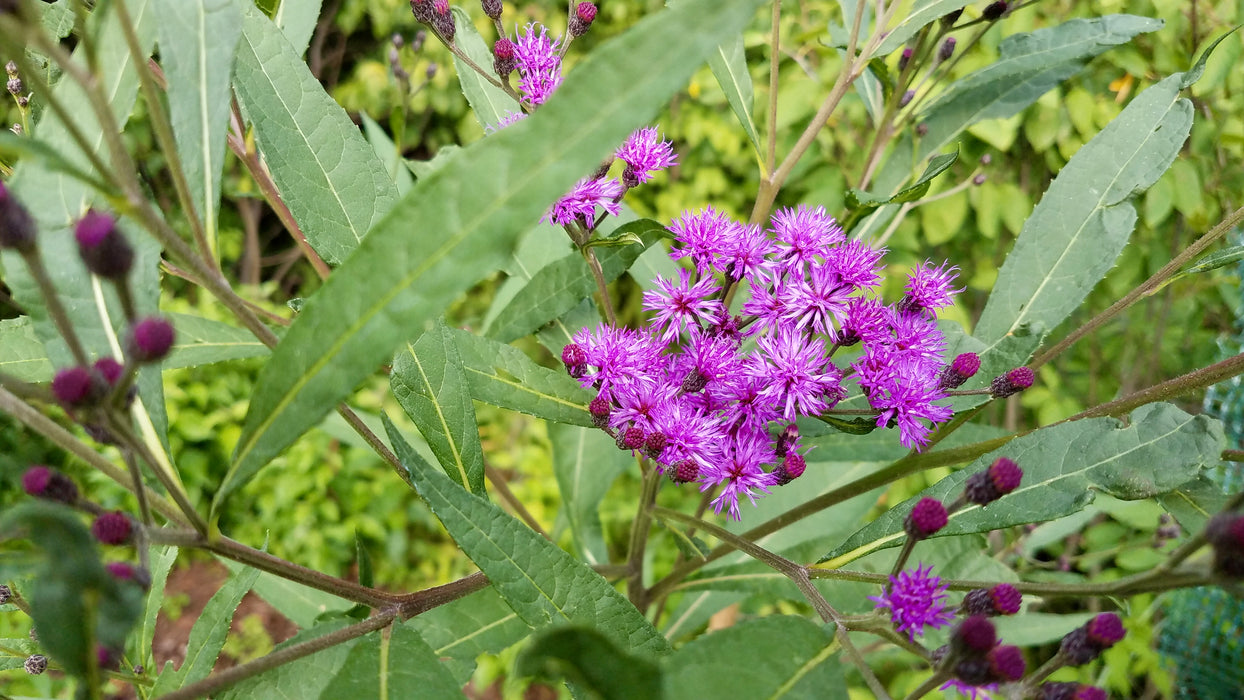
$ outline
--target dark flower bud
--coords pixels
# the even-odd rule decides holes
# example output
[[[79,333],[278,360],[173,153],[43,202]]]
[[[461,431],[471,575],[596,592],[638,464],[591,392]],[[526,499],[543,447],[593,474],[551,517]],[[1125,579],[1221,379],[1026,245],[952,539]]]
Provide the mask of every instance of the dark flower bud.
[[[1086,685],[1080,685],[1074,696],[1074,700],[1108,700],[1108,695],[1106,691],[1096,686]]]
[[[997,20],[1007,12],[1008,8],[1008,2],[999,0],[991,3],[982,11],[982,17],[989,21]]]
[[[397,49],[400,49],[405,43],[404,39],[400,33],[394,33],[391,37],[390,41],[392,46]]]
[[[641,184],[638,175],[633,166],[627,164],[624,169],[622,176],[622,184],[627,189],[631,189],[636,187]]]
[[[775,453],[778,458],[782,458],[786,456],[791,447],[797,445],[800,437],[798,427],[796,423],[789,423],[778,436],[775,445]]]
[[[99,515],[91,526],[92,533],[100,543],[110,545],[121,545],[129,542],[133,533],[133,527],[129,517],[119,511]]]
[[[953,37],[947,37],[939,48],[938,55],[939,61],[944,61],[949,59],[953,54],[956,43],[956,39]]]
[[[915,90],[907,90],[900,99],[898,106],[901,108],[907,106],[911,102],[915,95]]]
[[[0,605],[7,604],[12,598],[12,592],[8,585],[0,584]]]
[[[36,465],[28,469],[23,475],[22,481],[23,489],[29,496],[72,505],[78,500],[78,490],[75,483],[66,475],[54,469],[41,465]]]
[[[144,363],[156,362],[164,358],[172,348],[175,334],[172,324],[160,317],[149,317],[141,320],[133,326],[127,346],[127,351],[130,357],[137,362]]]
[[[88,270],[105,279],[118,280],[124,278],[131,268],[134,256],[132,247],[116,225],[116,220],[112,217],[92,209],[75,225],[75,232],[79,253]]]
[[[432,5],[433,9],[432,26],[443,39],[447,43],[453,43],[456,28],[454,19],[450,11],[450,7],[447,0],[433,0]]]
[[[1209,522],[1206,529],[1206,538],[1213,549],[1213,570],[1216,574],[1233,579],[1244,579],[1244,515],[1224,512],[1215,515]]]
[[[950,651],[950,646],[945,644],[933,650],[930,656],[930,663],[935,668],[939,667],[948,655]]]
[[[1035,376],[1031,368],[1025,366],[1013,369],[993,379],[990,386],[990,393],[995,398],[1006,398],[1032,386]]]
[[[39,675],[45,672],[48,666],[48,660],[46,656],[39,654],[33,654],[26,659],[24,663],[24,670],[31,675]]]
[[[34,221],[26,209],[12,194],[4,184],[0,182],[0,248],[11,248],[23,253],[33,251],[35,247],[36,231]]]
[[[617,434],[616,443],[619,449],[628,450],[635,450],[640,448],[644,445],[645,439],[645,434],[642,428],[633,426],[625,429],[619,429]]]
[[[985,657],[971,657],[959,661],[955,666],[953,674],[956,678],[969,685],[984,685],[993,681],[993,672],[989,660]]]
[[[954,389],[960,386],[977,373],[981,363],[978,355],[968,352],[956,356],[949,366],[944,367],[939,378],[939,388],[945,390]]]
[[[10,78],[18,76],[18,67],[15,61],[9,60],[5,65],[5,69],[6,73]]]
[[[608,419],[611,413],[611,405],[608,399],[602,394],[594,398],[589,404],[588,409],[592,419],[593,424],[598,428],[605,428],[608,424]]]
[[[695,370],[692,370],[683,381],[681,387],[682,391],[689,394],[696,393],[704,389],[707,385],[709,378]]]
[[[789,483],[803,474],[806,468],[806,462],[804,458],[795,452],[791,452],[786,455],[783,461],[774,471],[777,485],[784,485]]]
[[[900,71],[905,70],[913,55],[913,47],[905,47],[902,52],[898,64],[898,68]]]
[[[1087,639],[1087,633],[1084,627],[1079,627],[1069,633],[1061,640],[1059,653],[1064,657],[1067,666],[1079,666],[1091,662],[1100,655],[1101,650]]]
[[[517,61],[516,54],[516,45],[510,40],[504,37],[496,41],[493,48],[494,62],[494,67],[498,75],[503,78],[508,75],[515,69]]]
[[[992,622],[982,615],[972,615],[963,620],[952,632],[950,642],[951,648],[962,654],[973,656],[979,656],[984,654],[994,647],[997,643],[996,629]]]
[[[952,11],[941,17],[941,22],[944,27],[948,28],[954,25],[963,13],[963,9],[961,7],[960,9]]]
[[[647,457],[657,460],[665,448],[668,440],[666,435],[659,431],[654,431],[647,434],[645,438],[643,451]]]
[[[991,650],[988,655],[991,670],[996,681],[1003,682],[1012,682],[1022,679],[1026,670],[1026,663],[1019,647],[1012,645],[1001,645]]]
[[[109,386],[115,386],[124,374],[124,366],[112,357],[100,357],[93,365],[93,370],[107,382]]]
[[[99,644],[96,648],[96,656],[98,665],[101,669],[114,671],[120,668],[121,653],[115,650]]]
[[[428,81],[429,80],[433,79],[437,73],[439,69],[439,65],[436,63],[430,63],[425,70],[425,75]]]
[[[481,0],[481,6],[486,16],[496,21],[501,16],[503,9],[503,5],[501,0]]]
[[[990,164],[992,160],[990,153],[986,153],[981,156],[979,160],[980,164],[986,166]]]
[[[1074,700],[1080,684],[1076,682],[1046,682],[1040,686],[1037,696],[1037,700]]]
[[[418,22],[426,24],[431,24],[434,13],[432,0],[410,0],[410,4],[413,15]],[[419,49],[412,47],[416,52]]]
[[[698,476],[699,468],[697,463],[691,459],[685,459],[676,464],[674,469],[671,473],[672,480],[677,483],[688,483],[694,481]]]
[[[105,568],[114,579],[125,582],[133,582],[146,590],[150,585],[150,575],[143,569],[124,562],[111,562],[105,565]]]
[[[15,97],[23,94],[24,88],[22,80],[18,77],[11,77],[7,80],[6,87],[9,93]]]
[[[1021,468],[1013,461],[1005,457],[999,457],[986,470],[972,475],[966,481],[964,494],[967,500],[978,505],[986,505],[1015,490],[1020,484],[1023,473]]]
[[[419,52],[426,41],[427,33],[425,29],[418,29],[415,33],[410,43],[411,52]]]
[[[975,589],[966,594],[962,606],[963,611],[969,615],[983,615],[987,616],[1010,615],[1017,613],[1021,605],[1022,597],[1019,591],[1012,585],[1004,583],[990,588]]]
[[[928,126],[924,121],[916,125],[915,130],[916,135],[922,137],[928,134]]]
[[[568,26],[568,30],[572,37],[577,37],[582,35],[588,31],[597,14],[597,6],[590,2],[580,2],[577,6],[569,19]]]
[[[578,344],[571,343],[564,347],[561,354],[561,358],[565,366],[568,368],[586,364],[588,360],[587,352]]]
[[[933,534],[945,526],[948,521],[948,514],[943,504],[936,499],[926,497],[919,500],[906,520],[905,528],[910,537],[917,539],[923,539]]]
[[[972,183],[977,186],[983,185],[987,178],[982,172],[973,176]]]
[[[61,404],[68,409],[80,407],[88,405],[102,397],[106,390],[102,378],[95,375],[91,370],[84,367],[70,367],[58,371],[54,377],[51,385],[52,393]]]
[[[1104,649],[1109,648],[1122,639],[1126,633],[1121,620],[1117,614],[1110,612],[1100,614],[1096,616],[1085,625],[1088,640]]]
[[[1101,613],[1084,625],[1067,634],[1060,643],[1060,652],[1069,666],[1080,666],[1097,658],[1102,652],[1122,639],[1125,634],[1121,619],[1115,613]]]

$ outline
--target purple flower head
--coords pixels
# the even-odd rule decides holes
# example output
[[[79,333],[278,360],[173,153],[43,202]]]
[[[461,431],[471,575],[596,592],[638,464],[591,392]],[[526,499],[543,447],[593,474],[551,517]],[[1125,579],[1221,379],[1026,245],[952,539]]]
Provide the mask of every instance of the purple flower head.
[[[859,290],[874,289],[882,279],[879,273],[881,259],[884,255],[885,249],[875,249],[862,241],[852,240],[830,248],[825,265],[832,269],[842,282]]]
[[[830,362],[823,343],[819,338],[808,338],[795,331],[780,331],[773,336],[761,337],[757,343],[760,352],[752,354],[748,372],[768,384],[759,394],[769,399],[780,409],[785,420],[793,420],[799,415],[815,415],[824,411],[840,399],[841,372]]]
[[[662,277],[655,278],[658,289],[643,293],[643,308],[654,312],[653,328],[660,333],[661,340],[666,343],[676,340],[682,331],[700,327],[705,323],[710,323],[724,310],[720,301],[708,298],[720,289],[713,277],[704,277],[694,284],[690,282],[691,271],[681,268],[677,284]]]
[[[1014,461],[1004,457],[999,457],[984,471],[974,474],[968,478],[965,484],[965,495],[968,501],[981,505],[986,505],[1015,490],[1019,485],[1023,474],[1022,470]]]
[[[945,346],[945,339],[931,318],[921,315],[898,313],[892,313],[891,324],[892,337],[889,341],[890,351],[901,357],[901,361],[914,361],[920,365],[922,383],[937,384],[942,366],[941,355]]]
[[[766,256],[775,250],[774,243],[758,225],[740,225],[733,230],[734,236],[725,242],[720,258],[720,263],[727,271],[730,277],[736,281],[744,278],[751,280],[760,273],[766,261]]]
[[[684,211],[682,216],[672,221],[669,230],[675,235],[678,244],[670,251],[670,257],[676,261],[684,257],[690,257],[698,274],[705,275],[718,270],[718,259],[728,253],[728,242],[737,238],[741,226],[727,215],[708,206],[701,210],[693,213]]]
[[[653,417],[660,412],[665,405],[675,400],[677,393],[677,387],[666,381],[653,381],[649,382],[632,382],[616,387],[613,393],[617,405],[609,415],[609,424],[617,429],[630,423],[649,432],[658,430]]]
[[[705,383],[701,388],[711,385],[717,388],[722,382],[729,381],[739,375],[742,369],[742,364],[736,352],[737,345],[731,338],[692,329],[689,341],[676,362],[676,373],[687,378],[697,377]],[[688,390],[684,380],[684,390]]]
[[[958,679],[950,679],[938,688],[941,690],[954,690],[971,700],[991,700],[994,696],[991,694],[997,690],[997,683],[990,683],[983,685],[974,685],[966,683]]]
[[[933,403],[946,397],[931,379],[932,374],[920,363],[872,346],[859,361],[853,364],[855,375],[869,400],[871,406],[879,411],[877,427],[899,427],[900,441],[906,447],[919,449],[926,445],[931,428],[924,421],[936,424],[948,420],[954,414],[951,407]]]
[[[706,491],[717,485],[722,485],[721,492],[712,502],[715,512],[720,514],[724,506],[728,509],[729,517],[735,520],[741,519],[738,501],[740,496],[746,496],[754,506],[758,492],[770,493],[769,488],[777,483],[774,474],[765,472],[762,465],[773,461],[774,455],[768,436],[760,431],[741,431],[735,433],[718,460],[700,471],[700,479],[704,482],[700,490]]]
[[[617,180],[610,180],[586,178],[579,181],[569,193],[557,201],[542,219],[563,226],[577,222],[589,227],[593,223],[598,205],[615,217],[620,213],[620,205],[618,201],[623,193],[623,188]]]
[[[899,309],[905,312],[917,313],[926,311],[931,313],[936,309],[948,307],[953,304],[953,297],[963,290],[952,288],[958,273],[958,267],[947,267],[946,263],[934,268],[929,260],[916,266],[912,272],[907,283],[907,294],[899,304]]]
[[[785,290],[785,284],[781,279],[779,273],[761,271],[752,279],[751,296],[742,305],[741,312],[746,315],[755,317],[755,321],[744,330],[743,334],[748,337],[775,333],[780,329],[791,330],[786,302],[789,295]]]
[[[906,570],[900,571],[898,575],[890,577],[890,583],[883,595],[869,598],[875,602],[878,609],[888,609],[897,631],[908,634],[910,640],[914,642],[917,636],[922,636],[926,628],[938,629],[949,624],[955,615],[945,605],[947,587],[938,576],[930,575],[932,567],[918,567],[914,571]]]
[[[610,397],[617,384],[625,386],[637,382],[650,381],[647,376],[659,361],[661,348],[650,335],[625,328],[618,329],[600,323],[593,333],[585,328],[576,333],[571,342],[586,350],[587,360],[578,382],[585,387],[594,386]],[[594,372],[591,367],[597,368]]]
[[[520,111],[518,112],[508,112],[499,119],[498,124],[486,126],[484,130],[486,134],[491,134],[524,119],[528,116],[525,112]]]
[[[779,251],[774,262],[778,268],[796,274],[819,259],[823,260],[828,254],[830,247],[845,240],[845,235],[835,219],[827,214],[823,207],[810,208],[806,205],[799,205],[796,209],[784,208],[775,212],[771,219],[771,229],[777,238]]]
[[[810,330],[822,335],[836,336],[836,326],[845,314],[850,295],[854,290],[848,285],[844,284],[828,265],[814,265],[807,276],[801,275],[790,280],[782,289],[786,319],[792,327],[804,331]]]
[[[560,40],[550,40],[547,35],[547,29],[537,23],[527,24],[523,33],[519,34],[514,40],[516,65],[520,75],[518,86],[528,102],[534,105],[543,104],[560,85],[562,81],[562,67],[559,52]]]
[[[970,352],[957,355],[951,363],[943,369],[939,377],[939,387],[945,390],[954,389],[960,386],[978,372],[980,365],[979,355]]]
[[[671,142],[662,140],[655,127],[650,127],[636,130],[616,152],[615,156],[626,163],[626,169],[623,178],[623,184],[629,188],[650,181],[654,173],[677,164],[677,157],[673,152]]]
[[[781,417],[778,407],[770,396],[761,394],[769,384],[764,377],[743,373],[727,384],[722,391],[722,398],[726,400],[728,407],[724,412],[722,420],[725,425],[733,429],[763,430],[771,422]]]
[[[1005,398],[1020,392],[1032,386],[1036,376],[1031,368],[1023,366],[1011,370],[994,378],[990,385],[990,393],[995,398]]]
[[[878,300],[861,297],[852,297],[848,303],[840,325],[840,329],[834,339],[837,344],[843,346],[852,346],[862,341],[869,344],[882,342],[890,338],[890,310]]]
[[[684,460],[693,460],[701,470],[710,468],[720,457],[721,443],[724,437],[723,425],[716,418],[699,410],[686,398],[664,403],[653,415],[654,428],[666,436],[665,446],[658,460],[661,464],[675,465]]]
[[[917,539],[923,539],[935,533],[946,525],[948,521],[948,512],[942,503],[936,499],[925,497],[916,503],[905,524],[905,528],[911,537]]]

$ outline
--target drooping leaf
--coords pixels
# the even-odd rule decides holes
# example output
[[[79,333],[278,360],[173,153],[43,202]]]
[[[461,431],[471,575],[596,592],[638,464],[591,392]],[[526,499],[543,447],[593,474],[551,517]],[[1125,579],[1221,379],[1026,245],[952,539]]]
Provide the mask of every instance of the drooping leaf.
[[[594,571],[492,503],[460,488],[439,471],[423,466],[410,465],[416,489],[462,549],[488,577],[492,586],[527,624],[536,628],[567,622],[583,624],[597,629],[623,648],[657,656],[670,650],[668,644],[636,608]],[[410,450],[400,435],[390,434],[390,438],[399,457],[404,463]]]
[[[534,115],[469,147],[441,169],[421,181],[370,233],[364,242],[307,303],[259,377],[234,462],[215,496],[214,507],[319,419],[392,354],[398,344],[439,315],[452,300],[505,261],[515,236],[515,221],[532,221],[630,132],[651,117],[673,91],[681,87],[695,65],[725,36],[738,31],[757,5],[756,0],[694,1],[647,17],[618,38],[602,44],[568,76],[556,95]],[[413,235],[409,228],[412,220],[424,228]]]
[[[466,684],[474,671],[477,657],[485,653],[496,653],[527,637],[532,629],[513,611],[493,588],[489,587],[458,600],[423,613],[404,624],[415,628],[454,674],[460,685]]]
[[[508,114],[522,112],[520,105],[503,90],[489,82],[456,54],[454,61],[461,87],[480,125],[485,128],[494,127]],[[455,34],[455,43],[476,65],[488,73],[491,77],[496,78],[493,66],[494,58],[490,47],[481,36],[467,12],[456,6],[451,9],[456,27]]]
[[[311,247],[328,263],[339,264],[358,246],[364,235],[397,201],[396,187],[374,152],[342,107],[326,93],[284,34],[256,8],[247,4],[242,24],[243,34],[237,49],[234,88],[245,118],[253,126],[258,148],[283,199]]]
[[[593,425],[586,408],[594,395],[584,389],[564,371],[554,370],[538,365],[517,348],[466,332],[455,330],[453,334],[456,340],[472,397],[484,403],[525,413],[556,422],[584,426]]]
[[[905,538],[904,521],[919,498],[932,497],[949,504],[963,492],[964,483],[973,474],[987,468],[1000,455],[1014,460],[1024,472],[1020,487],[988,506],[969,505],[950,514],[948,524],[933,536],[940,537],[987,531],[1022,524],[1047,521],[1076,512],[1091,503],[1098,490],[1127,501],[1164,494],[1195,478],[1203,467],[1217,462],[1224,440],[1221,424],[1205,416],[1191,416],[1168,403],[1146,405],[1134,411],[1128,426],[1113,418],[1093,418],[1052,426],[1015,439],[997,451],[986,454],[959,471],[891,509],[819,559],[837,567],[874,550],[901,545]]]
[[[238,574],[232,575],[207,603],[191,630],[186,648],[186,656],[180,667],[176,670],[166,667],[160,674],[152,691],[156,695],[167,693],[207,677],[212,670],[223,647],[234,614],[242,599],[253,585],[259,573],[257,569],[245,567]]]
[[[753,84],[746,60],[742,33],[732,39],[717,46],[715,51],[709,54],[708,63],[734,113],[757,154],[762,152],[753,116],[754,102]]]
[[[154,5],[159,33],[160,60],[167,79],[168,112],[177,146],[177,151],[195,207],[207,233],[209,244],[215,246],[221,177],[231,102],[230,81],[236,48],[241,34],[241,12],[235,0],[157,0]]]
[[[273,17],[276,26],[280,28],[298,56],[302,55],[306,50],[314,32],[321,10],[322,0],[281,0]]]
[[[170,571],[177,558],[178,548],[169,546],[151,548],[149,563],[150,586],[147,595],[137,642],[139,664],[154,669],[152,643],[154,636],[157,616],[165,597],[165,585]]]
[[[488,337],[503,342],[509,342],[529,334],[547,322],[571,310],[582,300],[590,296],[599,288],[585,258],[576,251],[545,266],[533,275],[531,279],[497,315],[497,321],[489,328]],[[606,282],[611,282],[621,276],[647,248],[665,235],[666,227],[653,220],[641,219],[621,226],[611,234],[611,239],[620,239],[626,236],[638,236],[638,242],[620,246],[597,249],[597,254]]]
[[[833,632],[802,617],[787,615],[775,615],[743,622],[696,639],[661,661],[666,696],[670,698],[705,697],[847,699],[847,688],[833,640]],[[764,649],[764,662],[755,664],[742,661],[756,656],[757,650]]]
[[[590,565],[608,563],[608,552],[598,512],[599,504],[614,481],[632,461],[628,452],[619,450],[613,440],[598,429],[552,423],[549,427],[549,436],[553,449],[553,467],[561,496],[562,510],[568,521],[574,538],[576,554]]]
[[[906,16],[890,29],[888,33],[872,56],[885,56],[901,47],[922,28],[955,10],[961,9],[970,3],[966,0],[916,0]]]
[[[414,628],[404,625],[396,625],[391,628],[365,636],[352,646],[343,664],[319,696],[320,700],[336,700],[346,698],[397,700],[408,698],[447,699],[456,700],[462,697],[462,689],[445,666],[440,663],[435,653]]]
[[[588,691],[604,700],[660,700],[663,696],[661,671],[655,663],[644,658],[634,656],[617,647],[614,642],[594,629],[568,626],[541,631],[522,651],[516,662],[516,674],[523,676],[535,676],[565,680],[581,691]]]
[[[390,381],[394,395],[421,432],[447,474],[462,486],[477,494],[485,495],[483,454],[469,388],[455,337],[443,320],[438,320],[435,326],[413,343],[407,343],[395,356]]]

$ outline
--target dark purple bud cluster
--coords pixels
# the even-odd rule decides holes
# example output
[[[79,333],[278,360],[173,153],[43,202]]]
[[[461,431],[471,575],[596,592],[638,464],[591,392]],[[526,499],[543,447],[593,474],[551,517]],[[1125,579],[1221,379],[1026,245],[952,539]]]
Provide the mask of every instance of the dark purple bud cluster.
[[[1101,653],[1121,640],[1126,633],[1121,620],[1115,613],[1101,613],[1082,626],[1067,634],[1063,639],[1060,646],[1060,654],[1068,666],[1080,666],[1096,659]]]
[[[948,60],[953,54],[957,40],[953,37],[947,37],[938,49],[938,60],[943,61]]]
[[[12,598],[12,591],[8,585],[0,584],[0,605],[7,604]]]
[[[502,0],[481,0],[481,7],[486,16],[495,21],[499,19],[503,10],[503,5]]]
[[[164,318],[156,317],[148,317],[139,321],[132,327],[127,344],[127,353],[130,358],[140,364],[157,362],[163,359],[171,350],[174,342],[175,332],[171,323]]]
[[[494,68],[498,75],[504,78],[514,71],[517,64],[516,46],[510,39],[502,37],[496,41],[493,48],[494,62]]]
[[[1017,681],[1022,678],[1026,670],[1026,664],[1021,650],[1017,646],[999,644],[993,623],[981,615],[972,615],[961,622],[952,632],[950,650],[956,660],[952,672],[959,680],[972,685],[984,685],[989,683]]]
[[[71,505],[77,502],[79,494],[76,484],[65,474],[49,467],[41,465],[37,465],[29,468],[23,475],[22,481],[23,489],[29,496]]]
[[[411,11],[417,21],[424,24],[431,24],[434,16],[433,0],[410,0]]]
[[[34,675],[39,675],[45,672],[48,666],[48,660],[46,656],[39,654],[34,654],[26,658],[23,667],[27,674]]]
[[[80,255],[88,270],[100,277],[115,281],[124,279],[128,274],[133,264],[134,252],[128,241],[117,226],[116,218],[92,209],[75,225],[75,235]]]
[[[806,462],[804,458],[797,453],[791,452],[784,459],[774,471],[776,485],[786,485],[803,474],[806,468]]]
[[[579,2],[575,8],[569,19],[568,30],[572,37],[577,37],[582,35],[588,31],[597,14],[597,6],[591,2]]]
[[[34,252],[36,237],[36,230],[34,222],[27,209],[15,198],[4,184],[0,182],[0,248],[10,248],[22,253]]]
[[[100,543],[110,545],[121,545],[129,543],[133,534],[133,525],[129,517],[120,511],[110,512],[98,516],[91,526],[92,533]]]
[[[1037,700],[1108,700],[1108,695],[1105,690],[1097,687],[1076,682],[1048,682],[1041,685],[1038,691]]]
[[[6,86],[9,93],[16,98],[21,98],[24,93],[24,87],[18,72],[18,65],[11,60],[6,63],[5,68],[8,79]]]
[[[992,21],[996,20],[1004,16],[1008,9],[1008,2],[998,0],[988,5],[982,12],[982,16],[985,20]]]
[[[1020,484],[1023,474],[1022,469],[1013,461],[1005,457],[998,457],[986,470],[972,475],[966,480],[964,495],[967,501],[980,505],[986,505],[1015,490]]]
[[[901,71],[906,69],[909,64],[914,52],[913,47],[905,47],[902,52],[898,64],[898,69]]]
[[[905,529],[909,536],[915,539],[924,539],[935,533],[946,525],[948,521],[948,514],[944,505],[937,499],[926,497],[919,500],[905,522]]]
[[[1206,529],[1206,538],[1213,548],[1213,569],[1216,574],[1231,579],[1244,579],[1244,514],[1223,512],[1210,519]]]
[[[915,95],[915,90],[907,90],[900,99],[899,104],[899,108],[905,107],[911,102]]]
[[[951,364],[945,367],[939,377],[939,387],[944,390],[954,389],[960,386],[977,373],[981,363],[978,355],[969,352],[961,354],[955,357]]]
[[[1032,386],[1035,379],[1034,371],[1026,366],[1013,369],[993,379],[990,386],[990,392],[993,398],[1005,398],[1018,393]]]
[[[995,616],[1016,614],[1021,607],[1022,597],[1019,591],[1011,584],[1002,583],[989,588],[975,589],[966,594],[962,606],[962,610],[969,615]]]
[[[696,480],[699,474],[699,468],[695,461],[691,459],[685,459],[678,463],[671,472],[671,477],[674,482],[679,483],[689,483]]]
[[[448,44],[453,44],[456,28],[455,22],[449,6],[448,0],[433,0],[432,6],[433,14],[431,23],[433,28],[442,38]]]

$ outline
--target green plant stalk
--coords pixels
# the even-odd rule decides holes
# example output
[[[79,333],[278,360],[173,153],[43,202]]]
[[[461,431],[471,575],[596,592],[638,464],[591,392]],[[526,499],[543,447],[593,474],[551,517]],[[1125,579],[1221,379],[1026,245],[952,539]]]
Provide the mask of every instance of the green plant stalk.
[[[925,58],[924,45],[929,29],[926,25],[918,34],[913,49],[912,57],[900,72],[895,89],[891,94],[879,123],[865,160],[865,166],[858,185],[859,190],[866,188],[880,162],[881,155],[895,133],[894,118],[899,109],[898,102],[905,93],[915,67]]]
[[[1070,333],[1059,342],[1033,359],[1028,365],[1035,370],[1058,356],[1081,338],[1099,328],[1142,298],[1150,294],[1177,273],[1179,269],[1200,255],[1244,220],[1244,207],[1240,207],[1227,216],[1199,239],[1190,245],[1159,270],[1109,307]]]
[[[208,525],[195,509],[183,487],[171,474],[165,473],[156,457],[142,440],[133,432],[124,415],[114,415],[106,411],[101,414],[104,418],[107,429],[127,448],[136,456],[145,461],[193,527],[200,532],[207,533]],[[141,485],[141,480],[135,472],[135,477]]]
[[[1172,399],[1213,385],[1244,373],[1244,353],[1225,360],[1166,381],[1113,401],[1100,404],[1053,425],[1085,418],[1106,416],[1117,417],[1125,414],[1142,405]]]
[[[494,468],[486,459],[484,465],[486,478],[494,487],[501,499],[513,510],[516,515],[534,531],[538,533],[546,539],[552,540],[547,533],[518,497],[509,488],[503,475]]]
[[[367,619],[319,637],[278,650],[256,660],[213,674],[202,680],[185,686],[174,692],[161,696],[161,700],[188,700],[212,695],[241,681],[282,665],[387,627],[397,619],[397,610],[387,610]]]
[[[780,61],[780,22],[781,0],[772,0],[772,24],[769,49],[770,68],[769,75],[768,129],[764,167],[762,178],[767,178],[773,173],[776,167],[776,157],[779,65]],[[861,8],[857,7],[857,15]],[[729,306],[728,300],[726,306],[727,310]]]
[[[628,548],[627,565],[627,592],[629,600],[643,613],[646,609],[650,599],[643,585],[643,561],[655,499],[662,476],[654,466],[644,474],[641,496],[631,530]],[[643,462],[642,457],[640,462],[642,470]]]
[[[1106,582],[1069,584],[1036,582],[1014,582],[1010,584],[1022,593],[1049,598],[1064,596],[1096,596],[1129,595],[1150,592],[1157,592],[1212,584],[1216,580],[1207,572],[1192,570],[1180,570],[1170,571],[1155,569]],[[836,569],[820,568],[814,565],[807,568],[811,579],[829,579],[881,584],[888,583],[888,577],[882,574]],[[995,586],[998,581],[942,579],[949,590],[966,591]]]
[[[21,251],[21,255],[45,302],[48,313],[78,365],[85,368],[90,367],[90,362],[65,309],[43,262],[38,245],[27,251]]]
[[[917,700],[926,696],[950,678],[950,674],[942,670],[935,670],[932,676],[924,681],[923,683],[905,697],[904,700]]]
[[[597,304],[611,326],[618,326],[612,299],[609,294],[602,267],[596,255],[594,248],[588,247],[581,247],[581,251],[585,258],[596,282],[600,299]]]
[[[140,513],[143,525],[149,528],[153,526],[153,520],[151,514],[150,506],[146,497],[146,488],[139,488],[134,490],[139,506]],[[128,468],[131,480],[136,484],[141,484],[142,480],[138,465],[131,450],[124,449],[123,454],[124,460]],[[140,547],[139,552],[145,554],[147,547]]]

